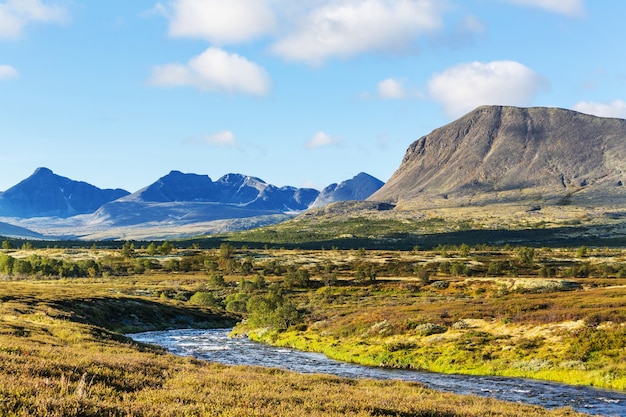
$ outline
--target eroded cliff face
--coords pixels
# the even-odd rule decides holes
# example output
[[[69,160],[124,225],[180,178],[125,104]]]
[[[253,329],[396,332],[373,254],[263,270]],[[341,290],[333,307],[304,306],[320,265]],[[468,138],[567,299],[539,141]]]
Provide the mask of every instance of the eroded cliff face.
[[[622,185],[626,180],[626,120],[596,117],[568,110],[553,108],[525,108],[494,106],[484,106],[414,142],[408,149],[399,168],[390,179],[370,200],[389,201],[422,206],[430,204],[440,205],[499,203],[536,200],[566,203],[578,202],[599,205],[626,201],[626,189]]]

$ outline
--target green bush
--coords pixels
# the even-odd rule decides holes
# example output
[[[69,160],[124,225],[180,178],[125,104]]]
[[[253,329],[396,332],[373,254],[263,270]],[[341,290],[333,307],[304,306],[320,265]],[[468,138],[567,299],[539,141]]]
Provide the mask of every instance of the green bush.
[[[220,301],[210,292],[196,292],[189,298],[189,303],[193,305],[205,306],[216,307],[221,307]]]

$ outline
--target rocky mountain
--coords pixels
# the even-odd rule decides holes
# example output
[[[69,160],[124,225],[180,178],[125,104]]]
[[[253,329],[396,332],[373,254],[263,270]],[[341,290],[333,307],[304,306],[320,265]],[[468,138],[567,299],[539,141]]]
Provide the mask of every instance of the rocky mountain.
[[[187,174],[176,171],[172,171],[167,175],[161,178],[154,183],[120,200],[150,203],[199,202],[224,204],[247,209],[277,211],[297,211],[307,209],[318,195],[319,191],[313,189],[290,187],[279,187],[269,184],[258,178],[239,174],[228,174],[213,182],[207,175]]]
[[[557,205],[607,205],[624,204],[626,194],[626,120],[597,117],[559,108],[525,108],[494,106],[484,106],[443,127],[437,129],[410,145],[399,168],[382,188],[371,196],[368,200],[393,202],[401,206],[427,207],[519,202],[541,202]]]
[[[55,174],[47,168],[38,168],[32,175],[4,192],[0,194],[0,216],[25,218],[53,216],[58,217],[66,217],[93,212],[106,203],[128,195],[127,191],[120,189],[101,189],[85,182],[75,181]]]
[[[333,202],[357,200],[358,201],[366,199],[382,187],[385,183],[370,175],[362,172],[350,179],[339,183],[332,184],[323,189],[319,195],[310,207],[315,208],[322,207]]]

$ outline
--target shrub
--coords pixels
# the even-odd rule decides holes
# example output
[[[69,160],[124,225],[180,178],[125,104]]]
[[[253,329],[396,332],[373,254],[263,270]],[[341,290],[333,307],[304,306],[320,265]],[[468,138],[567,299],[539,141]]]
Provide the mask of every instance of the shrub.
[[[209,278],[209,285],[213,287],[222,287],[225,285],[225,281],[223,275],[219,274],[212,274]]]
[[[469,273],[469,268],[466,264],[458,262],[456,262],[451,265],[450,269],[450,273],[453,275],[458,276],[467,276]]]
[[[245,292],[241,292],[227,296],[225,301],[226,305],[225,309],[230,312],[238,312],[243,313],[247,312],[246,306],[249,298],[249,294]]]
[[[277,292],[271,291],[264,295],[255,295],[248,300],[246,307],[249,313],[248,322],[252,327],[269,327],[281,331],[301,322],[302,316],[293,303],[285,299]]]
[[[189,303],[193,305],[206,306],[217,307],[221,307],[219,300],[210,292],[196,292],[189,298]]]

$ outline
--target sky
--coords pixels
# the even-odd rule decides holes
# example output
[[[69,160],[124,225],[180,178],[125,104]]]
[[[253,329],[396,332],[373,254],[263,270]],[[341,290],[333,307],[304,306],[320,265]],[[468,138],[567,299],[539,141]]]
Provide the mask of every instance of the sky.
[[[37,167],[48,167],[57,174],[101,187],[137,191],[173,170],[210,176],[214,181],[228,172],[254,176],[277,186],[321,188],[365,172],[386,182],[399,166],[410,143],[481,105],[545,106],[572,109],[599,116],[626,118],[626,32],[623,21],[626,11],[626,0],[164,0],[0,0],[0,190],[4,191],[32,174]]]

